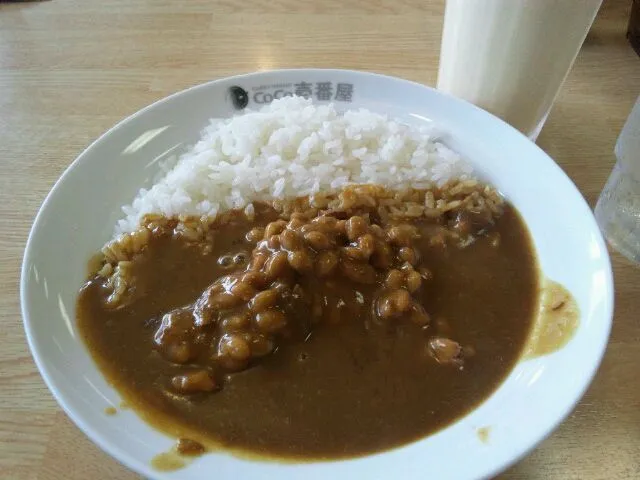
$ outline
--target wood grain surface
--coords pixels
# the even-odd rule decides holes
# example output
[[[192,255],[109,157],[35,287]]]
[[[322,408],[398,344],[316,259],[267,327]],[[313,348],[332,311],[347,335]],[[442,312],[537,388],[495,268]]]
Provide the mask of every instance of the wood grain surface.
[[[122,118],[168,94],[202,82],[232,74],[285,67],[326,67],[360,69],[390,74],[433,85],[436,79],[444,0],[182,0],[53,0],[41,2],[0,3],[0,289],[0,478],[16,480],[37,479],[131,479],[140,478],[100,451],[66,418],[49,393],[35,367],[25,341],[19,307],[18,285],[21,257],[31,223],[43,199],[59,175],[91,141]],[[591,388],[568,420],[528,457],[502,475],[501,479],[640,479],[640,271],[614,252],[616,307],[614,325],[606,356]],[[613,144],[640,90],[640,60],[624,38],[631,0],[606,0],[537,143],[562,165],[592,206],[613,165]]]

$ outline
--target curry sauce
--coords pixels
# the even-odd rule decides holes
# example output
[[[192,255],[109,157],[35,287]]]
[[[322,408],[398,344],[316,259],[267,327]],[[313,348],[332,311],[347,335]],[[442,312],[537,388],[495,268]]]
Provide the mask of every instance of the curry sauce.
[[[302,460],[352,457],[392,448],[428,435],[456,420],[479,404],[499,385],[520,357],[535,315],[538,295],[537,267],[529,235],[517,211],[506,202],[493,211],[464,200],[443,211],[408,215],[409,210],[383,213],[377,200],[296,212],[259,204],[250,219],[238,213],[211,227],[195,241],[186,235],[176,219],[150,219],[143,248],[118,265],[132,282],[125,287],[103,273],[92,276],[80,292],[77,306],[79,330],[102,371],[130,405],[153,424],[174,435],[194,438],[203,443],[259,455]],[[413,195],[424,205],[425,192]]]

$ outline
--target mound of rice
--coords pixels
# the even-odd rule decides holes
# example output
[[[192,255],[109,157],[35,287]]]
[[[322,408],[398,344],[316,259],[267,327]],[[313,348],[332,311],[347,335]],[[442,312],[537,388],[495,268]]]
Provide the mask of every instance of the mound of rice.
[[[189,151],[181,156],[175,166],[149,190],[141,189],[131,205],[122,207],[126,217],[118,222],[115,234],[134,231],[145,214],[159,214],[169,217],[184,215],[215,217],[219,212],[245,207],[254,201],[280,199],[334,192],[349,184],[377,184],[398,190],[439,186],[453,179],[468,180],[472,172],[471,166],[440,142],[431,128],[407,126],[382,115],[362,109],[338,113],[332,104],[319,106],[301,97],[284,97],[255,112],[250,112],[225,120],[213,120],[202,133],[201,140]]]

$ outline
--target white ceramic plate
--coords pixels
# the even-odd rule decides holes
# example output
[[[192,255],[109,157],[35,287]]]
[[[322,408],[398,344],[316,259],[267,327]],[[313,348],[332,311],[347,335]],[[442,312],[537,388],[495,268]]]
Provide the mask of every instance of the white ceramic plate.
[[[546,154],[519,132],[479,108],[415,83],[368,73],[333,70],[292,70],[259,73],[215,81],[175,94],[127,118],[96,141],[71,164],[44,202],[32,228],[24,258],[21,283],[21,299],[26,333],[35,361],[50,390],[73,421],[100,447],[130,468],[152,479],[304,479],[404,478],[464,479],[487,478],[506,468],[535,446],[565,418],[585,391],[601,360],[608,339],[613,309],[613,283],[608,253],[590,210],[575,186]],[[576,298],[581,311],[580,326],[569,344],[555,354],[520,362],[497,391],[477,409],[444,430],[422,440],[391,451],[352,460],[302,464],[285,464],[251,461],[220,453],[208,454],[175,473],[160,473],[149,467],[151,458],[171,447],[173,440],[146,425],[130,410],[106,417],[104,407],[120,404],[118,393],[106,383],[79,337],[74,314],[76,294],[85,277],[87,260],[109,239],[121,205],[128,203],[141,186],[149,185],[158,168],[158,161],[193,144],[210,117],[229,117],[245,99],[252,108],[279,96],[294,93],[311,93],[316,101],[331,98],[342,108],[362,106],[415,123],[435,121],[448,133],[446,142],[467,157],[519,209],[531,231],[543,273],[566,286]],[[487,426],[491,428],[488,443],[480,442],[475,430]],[[248,95],[232,95],[230,87],[240,86]]]

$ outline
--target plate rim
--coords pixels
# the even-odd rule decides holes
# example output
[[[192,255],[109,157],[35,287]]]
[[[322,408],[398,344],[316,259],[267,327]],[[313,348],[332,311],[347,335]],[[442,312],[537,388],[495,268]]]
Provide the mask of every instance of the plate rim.
[[[61,391],[56,387],[42,354],[36,347],[26,294],[33,238],[44,218],[44,211],[70,171],[76,167],[98,144],[131,121],[152,109],[185,94],[199,90],[213,87],[218,84],[274,74],[287,74],[294,75],[314,73],[323,73],[337,75],[353,75],[367,77],[374,77],[403,84],[410,84],[421,88],[435,91],[440,95],[448,97],[450,101],[461,103],[492,117],[522,137],[526,137],[512,126],[477,106],[427,85],[399,77],[361,70],[322,68],[293,68],[264,70],[219,78],[187,87],[161,98],[123,118],[100,135],[82,150],[60,175],[43,200],[33,221],[25,246],[20,273],[20,308],[26,337],[30,352],[42,379],[60,407],[79,429],[96,445],[111,457],[131,470],[149,478],[166,479],[176,479],[171,473],[157,471],[141,460],[109,441],[104,439],[100,431],[87,424],[66,402]],[[592,370],[585,376],[586,381],[576,392],[575,399],[567,404],[560,416],[550,423],[544,434],[507,461],[495,465],[491,471],[479,472],[481,478],[489,478],[511,467],[527,455],[559,427],[582,399],[591,384],[602,362],[608,346],[613,321],[615,288],[610,256],[605,242],[600,230],[596,228],[598,243],[604,253],[603,262],[606,277],[605,282],[608,293],[604,299],[607,323],[606,334],[601,340],[602,347]],[[573,181],[555,161],[543,150],[534,143],[535,148],[550,160],[558,171],[571,185],[593,217],[593,213],[582,193]]]

